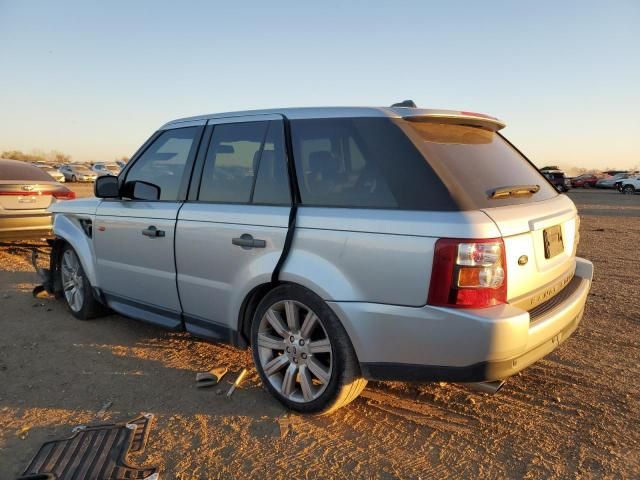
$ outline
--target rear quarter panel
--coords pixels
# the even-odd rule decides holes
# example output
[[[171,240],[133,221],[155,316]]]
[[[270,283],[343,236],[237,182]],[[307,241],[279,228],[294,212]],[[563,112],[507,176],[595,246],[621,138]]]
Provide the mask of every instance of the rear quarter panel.
[[[283,280],[298,283],[314,291],[326,300],[380,303],[411,306],[421,306],[426,304],[435,243],[440,237],[461,238],[490,238],[499,236],[499,232],[494,223],[481,212],[425,212],[304,207],[299,209],[296,231],[291,252],[279,277]]]

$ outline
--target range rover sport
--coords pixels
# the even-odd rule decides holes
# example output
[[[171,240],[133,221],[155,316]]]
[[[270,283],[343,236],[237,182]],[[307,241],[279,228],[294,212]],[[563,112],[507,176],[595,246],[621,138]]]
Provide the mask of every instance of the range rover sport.
[[[171,121],[154,132],[119,175],[96,178],[95,197],[54,204],[54,240],[47,288],[63,297],[73,315],[81,319],[93,318],[107,307],[124,315],[207,339],[251,348],[258,372],[269,391],[284,405],[302,412],[331,412],[356,398],[369,379],[499,383],[551,352],[573,333],[581,319],[592,278],[592,263],[576,257],[579,221],[573,201],[558,192],[517,149],[499,133],[505,124],[490,116],[468,112],[420,109],[412,108],[294,108],[207,115]]]

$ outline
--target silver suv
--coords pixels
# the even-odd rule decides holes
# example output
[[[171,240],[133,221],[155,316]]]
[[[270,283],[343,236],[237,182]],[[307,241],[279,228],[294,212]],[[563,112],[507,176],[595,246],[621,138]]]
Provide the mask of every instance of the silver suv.
[[[259,374],[269,391],[284,405],[302,412],[331,412],[355,399],[369,380],[481,382],[490,389],[549,353],[573,333],[581,319],[592,278],[592,263],[576,256],[579,220],[572,200],[558,192],[515,147],[497,132],[505,125],[495,118],[476,113],[399,107],[391,108],[316,108],[282,109],[208,115],[172,121],[161,127],[139,150],[118,177],[103,176],[96,179],[95,197],[56,204],[51,269],[46,288],[63,295],[73,316],[87,320],[107,307],[124,315],[208,339],[251,348]]]

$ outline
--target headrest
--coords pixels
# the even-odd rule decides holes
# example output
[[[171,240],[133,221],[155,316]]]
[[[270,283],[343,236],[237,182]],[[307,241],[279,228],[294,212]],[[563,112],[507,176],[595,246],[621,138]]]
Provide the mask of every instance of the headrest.
[[[333,156],[329,151],[318,151],[312,152],[309,156],[309,167],[312,172],[317,173],[324,173],[328,172],[337,173],[339,169],[339,163],[338,159]]]

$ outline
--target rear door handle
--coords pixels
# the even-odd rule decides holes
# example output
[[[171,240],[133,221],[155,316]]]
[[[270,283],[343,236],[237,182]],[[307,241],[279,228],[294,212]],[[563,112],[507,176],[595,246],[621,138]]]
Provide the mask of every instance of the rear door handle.
[[[154,225],[150,226],[146,229],[142,230],[142,235],[147,236],[152,238],[159,237],[163,237],[165,236],[165,232],[166,231],[157,229]]]
[[[242,234],[241,236],[232,239],[232,244],[238,246],[242,247],[243,249],[260,248],[266,248],[266,241],[259,239],[255,239],[249,234]]]

